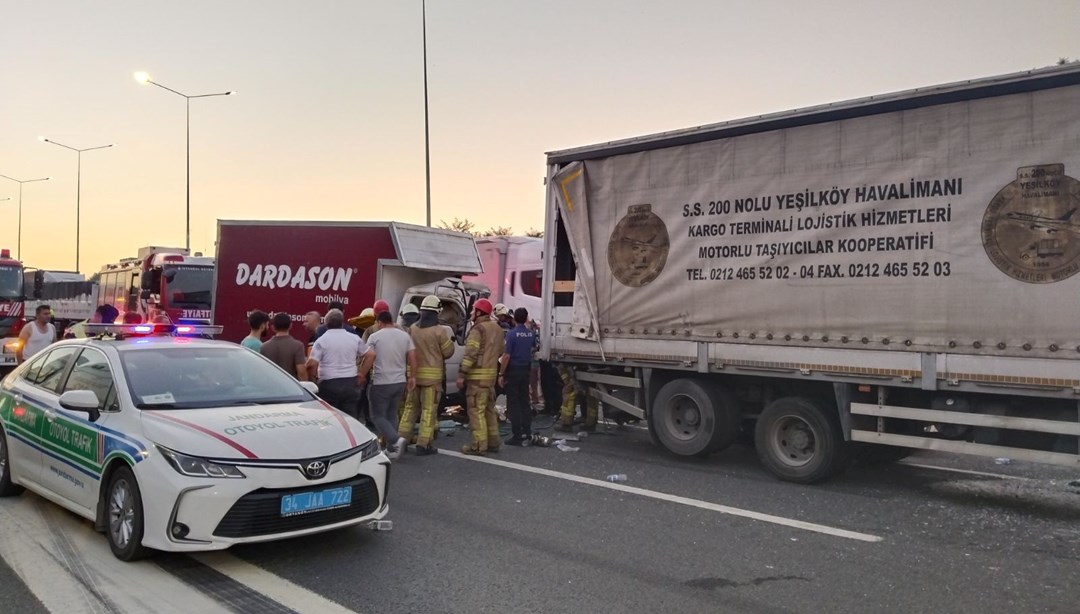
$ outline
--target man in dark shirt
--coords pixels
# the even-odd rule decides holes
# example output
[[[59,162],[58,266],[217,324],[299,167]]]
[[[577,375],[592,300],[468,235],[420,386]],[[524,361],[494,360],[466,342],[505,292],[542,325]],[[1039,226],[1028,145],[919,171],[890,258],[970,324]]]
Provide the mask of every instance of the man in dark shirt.
[[[535,333],[527,327],[528,313],[525,308],[519,308],[514,311],[515,327],[505,333],[506,342],[505,351],[500,360],[500,374],[498,382],[506,391],[508,416],[512,427],[512,436],[506,443],[510,445],[523,445],[530,441],[532,436],[531,430],[532,412],[529,400],[528,384],[533,352],[536,341]]]
[[[309,380],[306,365],[306,358],[305,345],[300,341],[292,337],[289,332],[292,323],[289,315],[285,313],[277,313],[272,320],[272,327],[275,333],[273,337],[262,345],[260,349],[261,354],[301,381]]]
[[[324,324],[320,324],[317,328],[309,343],[313,343],[327,331],[328,327]],[[328,303],[328,310],[338,309],[344,313],[344,304],[340,301],[332,301]],[[350,333],[360,335],[360,332],[353,326],[347,322],[344,322],[342,328]]]

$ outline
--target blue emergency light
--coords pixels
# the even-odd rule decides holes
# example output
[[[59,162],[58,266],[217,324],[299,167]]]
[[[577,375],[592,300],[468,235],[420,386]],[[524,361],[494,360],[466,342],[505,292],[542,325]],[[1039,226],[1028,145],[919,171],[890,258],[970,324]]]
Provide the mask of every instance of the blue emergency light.
[[[220,335],[223,329],[221,325],[181,324],[177,325],[164,323],[144,324],[128,324],[88,323],[83,328],[88,336],[100,336],[110,335],[118,338],[123,337],[135,337],[156,335],[161,336],[171,335],[176,336],[211,336]]]

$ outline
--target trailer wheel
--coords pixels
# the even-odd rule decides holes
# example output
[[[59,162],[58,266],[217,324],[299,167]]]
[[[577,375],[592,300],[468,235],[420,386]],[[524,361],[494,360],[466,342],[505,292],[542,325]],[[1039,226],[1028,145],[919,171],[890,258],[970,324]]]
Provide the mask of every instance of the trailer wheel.
[[[822,481],[843,471],[847,466],[848,456],[837,414],[821,407],[809,399],[798,397],[789,397],[775,400],[765,407],[758,419],[755,429],[755,444],[760,459],[769,471],[782,480],[807,484]]]
[[[736,400],[725,391],[692,379],[678,379],[667,383],[660,390],[650,409],[648,420],[649,430],[655,442],[677,456],[702,456],[724,449],[732,443],[737,435],[740,413]]]

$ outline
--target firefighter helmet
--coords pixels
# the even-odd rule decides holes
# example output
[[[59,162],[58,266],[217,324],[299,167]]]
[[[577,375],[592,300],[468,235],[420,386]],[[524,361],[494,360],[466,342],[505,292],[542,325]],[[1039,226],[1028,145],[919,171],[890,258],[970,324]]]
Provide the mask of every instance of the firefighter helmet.
[[[437,311],[441,311],[441,300],[435,295],[429,295],[423,299],[420,309],[424,310]]]
[[[486,315],[491,315],[493,308],[492,304],[489,300],[485,298],[481,298],[476,301],[473,306],[473,310]]]
[[[388,302],[381,299],[376,301],[373,306],[373,310],[376,316],[384,312],[390,312],[390,307]]]
[[[404,316],[410,314],[418,314],[419,310],[415,304],[411,303],[407,303],[407,304],[403,306],[399,315]]]
[[[501,303],[497,303],[494,307],[494,314],[496,317],[507,316],[511,315],[509,308],[505,305]]]

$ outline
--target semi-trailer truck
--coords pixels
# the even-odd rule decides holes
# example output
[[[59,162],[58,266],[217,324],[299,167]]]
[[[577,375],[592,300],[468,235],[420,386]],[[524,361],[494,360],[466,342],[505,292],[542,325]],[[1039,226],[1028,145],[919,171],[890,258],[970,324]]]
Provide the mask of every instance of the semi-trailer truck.
[[[780,479],[810,484],[839,473],[853,456],[886,461],[920,448],[1080,467],[1080,67],[1074,64],[866,98],[548,153],[544,272],[542,357],[568,366],[606,409],[645,418],[654,442],[679,456],[705,455],[723,450],[750,424],[757,453],[766,467]]]

